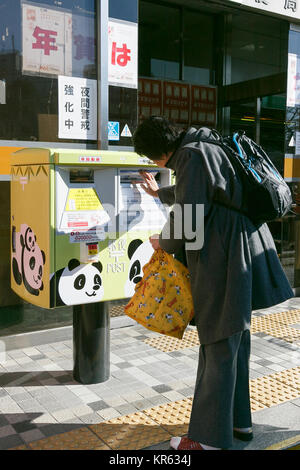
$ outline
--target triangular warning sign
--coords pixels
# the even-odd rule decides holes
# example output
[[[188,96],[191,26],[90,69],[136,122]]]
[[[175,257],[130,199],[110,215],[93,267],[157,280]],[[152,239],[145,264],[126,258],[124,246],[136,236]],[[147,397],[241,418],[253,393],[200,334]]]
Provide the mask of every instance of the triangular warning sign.
[[[129,128],[127,124],[126,123],[122,131],[121,136],[124,137],[132,137],[132,135]]]
[[[289,143],[289,147],[291,147],[295,146],[295,140],[293,134]]]

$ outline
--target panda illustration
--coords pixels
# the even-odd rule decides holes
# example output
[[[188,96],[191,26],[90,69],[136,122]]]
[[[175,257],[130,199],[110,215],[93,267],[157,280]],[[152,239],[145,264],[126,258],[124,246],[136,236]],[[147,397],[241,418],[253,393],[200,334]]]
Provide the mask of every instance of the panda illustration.
[[[128,274],[128,278],[125,284],[125,297],[131,297],[134,295],[135,289],[136,284],[142,280],[143,274],[143,266],[148,263],[151,257],[154,252],[154,250],[149,240],[144,242],[139,239],[135,239],[131,241],[128,247],[128,255],[130,262]]]
[[[20,228],[20,232],[16,232],[16,228],[13,226],[12,237],[13,235],[12,244],[12,271],[15,282],[19,285],[23,283],[27,291],[31,294],[37,296],[43,289],[44,285],[42,280],[44,271],[45,259],[46,259],[44,251],[38,246],[36,236],[32,229],[26,224],[22,224]]]
[[[102,269],[102,265],[99,261],[94,263],[82,264],[76,259],[71,259],[69,262],[67,267],[61,269],[54,274],[50,281],[51,297],[51,306],[74,305],[98,302],[103,298],[104,292],[101,275]]]

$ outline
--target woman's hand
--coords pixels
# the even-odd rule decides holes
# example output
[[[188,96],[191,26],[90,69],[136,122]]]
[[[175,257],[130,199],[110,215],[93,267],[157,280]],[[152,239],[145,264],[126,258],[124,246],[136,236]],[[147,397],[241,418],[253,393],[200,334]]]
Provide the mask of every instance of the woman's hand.
[[[144,181],[144,184],[141,184],[141,186],[147,194],[148,194],[154,197],[158,197],[158,193],[157,192],[159,188],[159,187],[152,173],[146,172],[148,171],[141,171],[143,170],[139,171],[139,172],[142,177]]]
[[[159,242],[159,234],[155,234],[151,236],[150,235],[149,240],[154,250],[157,250],[161,248]]]

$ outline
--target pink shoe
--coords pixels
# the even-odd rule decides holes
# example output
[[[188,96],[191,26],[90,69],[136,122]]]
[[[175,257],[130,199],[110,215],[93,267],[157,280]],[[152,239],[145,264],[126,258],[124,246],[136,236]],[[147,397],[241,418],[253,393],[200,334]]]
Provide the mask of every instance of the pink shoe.
[[[192,440],[187,437],[172,437],[170,441],[170,445],[173,449],[178,450],[187,450],[185,451],[194,450],[204,450],[201,445],[197,442]]]

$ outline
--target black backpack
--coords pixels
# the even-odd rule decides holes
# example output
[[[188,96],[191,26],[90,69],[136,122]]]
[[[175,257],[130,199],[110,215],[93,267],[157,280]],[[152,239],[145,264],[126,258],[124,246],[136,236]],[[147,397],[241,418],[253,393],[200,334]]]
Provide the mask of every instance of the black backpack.
[[[230,136],[223,138],[216,130],[212,130],[211,135],[215,138],[204,141],[218,145],[224,150],[242,183],[243,187],[243,202],[240,211],[249,217],[253,222],[257,224],[274,220],[283,216],[291,210],[293,201],[291,191],[289,187],[280,174],[266,153],[262,148],[246,135],[244,131],[235,132]]]

